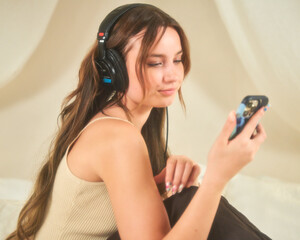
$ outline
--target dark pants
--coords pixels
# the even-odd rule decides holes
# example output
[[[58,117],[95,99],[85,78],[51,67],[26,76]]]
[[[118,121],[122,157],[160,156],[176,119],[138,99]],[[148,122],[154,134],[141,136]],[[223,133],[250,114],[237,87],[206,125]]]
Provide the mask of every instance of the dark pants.
[[[270,240],[270,238],[260,231],[242,214],[232,206],[228,202],[223,196],[221,198],[214,221],[213,222],[209,235],[208,240]],[[173,227],[180,217],[190,202],[199,187],[191,187],[184,190],[180,193],[174,195],[164,201],[164,204],[168,214],[171,227]],[[112,236],[107,239],[109,240],[121,240],[117,231]]]

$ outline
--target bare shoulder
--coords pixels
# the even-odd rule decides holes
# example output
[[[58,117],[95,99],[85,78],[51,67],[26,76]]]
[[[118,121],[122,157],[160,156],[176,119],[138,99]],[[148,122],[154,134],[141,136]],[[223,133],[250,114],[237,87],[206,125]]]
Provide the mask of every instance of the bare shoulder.
[[[149,161],[147,148],[143,138],[139,130],[129,122],[118,119],[102,119],[95,122],[88,127],[82,136],[88,146],[91,163],[102,179],[105,177],[105,173],[113,167],[113,163],[121,165],[125,162],[130,165],[135,163],[133,162],[138,159],[143,161]]]
[[[73,174],[82,179],[93,182],[98,181],[103,181],[103,173],[107,172],[106,167],[110,168],[112,161],[123,161],[130,152],[134,150],[138,150],[141,153],[147,154],[147,150],[146,145],[142,136],[138,129],[129,122],[118,119],[103,118],[105,119],[99,119],[89,124],[72,147],[67,157],[69,167]],[[147,159],[146,155],[143,159]]]
[[[140,132],[134,125],[127,121],[119,119],[102,119],[95,122],[89,127],[89,137],[97,146],[98,150],[104,151],[110,148],[122,147],[124,145],[136,144],[141,146],[145,145],[144,140]]]

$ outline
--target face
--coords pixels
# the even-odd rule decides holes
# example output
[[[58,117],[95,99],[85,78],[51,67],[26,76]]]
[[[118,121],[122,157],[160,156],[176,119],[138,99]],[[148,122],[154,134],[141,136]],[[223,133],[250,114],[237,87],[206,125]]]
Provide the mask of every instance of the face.
[[[131,40],[128,45],[130,49],[127,54],[126,58],[126,62],[129,78],[129,87],[126,96],[126,105],[145,107],[149,108],[156,107],[165,107],[170,105],[173,101],[182,83],[184,76],[184,70],[181,58],[182,58],[182,48],[180,38],[177,32],[172,28],[168,27],[160,40],[155,42],[147,57],[144,76],[145,82],[145,96],[144,96],[142,87],[138,79],[136,71],[136,63],[140,48],[143,35],[139,34],[133,38]]]

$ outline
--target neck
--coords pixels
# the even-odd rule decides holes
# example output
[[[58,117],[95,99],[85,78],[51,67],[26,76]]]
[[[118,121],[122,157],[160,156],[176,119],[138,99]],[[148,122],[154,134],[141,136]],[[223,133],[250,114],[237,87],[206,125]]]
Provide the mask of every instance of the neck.
[[[134,108],[136,109],[129,109],[131,113],[132,117],[131,118],[132,123],[141,131],[142,128],[146,122],[151,112],[152,108],[142,108],[144,109],[138,108]]]
[[[130,115],[130,120],[141,132],[141,130],[148,118],[152,109],[151,107],[136,107],[138,106],[133,107],[127,106],[128,109],[131,114]],[[123,109],[116,105],[114,105],[104,110],[104,113],[107,115],[129,120],[126,115],[125,111]]]
[[[123,103],[128,109],[129,110],[131,119],[130,119],[133,124],[141,131],[149,116],[151,112],[152,108],[152,107],[145,105],[142,103],[137,103],[133,101],[125,96],[125,98],[123,98]]]

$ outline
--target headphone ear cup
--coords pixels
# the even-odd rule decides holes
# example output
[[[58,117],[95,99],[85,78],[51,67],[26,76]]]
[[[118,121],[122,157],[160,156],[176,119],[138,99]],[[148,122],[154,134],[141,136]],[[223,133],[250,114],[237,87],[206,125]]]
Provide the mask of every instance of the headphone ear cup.
[[[116,91],[124,91],[128,88],[129,82],[127,70],[125,62],[123,58],[116,50],[112,49],[107,49],[106,52],[106,60],[108,64],[110,69],[109,70],[113,86]]]

